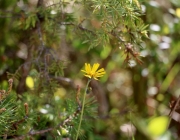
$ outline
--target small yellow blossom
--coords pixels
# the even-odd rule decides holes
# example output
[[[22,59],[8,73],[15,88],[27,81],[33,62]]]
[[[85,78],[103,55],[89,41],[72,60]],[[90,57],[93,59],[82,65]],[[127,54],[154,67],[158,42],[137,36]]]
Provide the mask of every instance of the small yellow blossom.
[[[98,70],[98,69],[100,65],[99,63],[95,63],[92,67],[91,69],[91,65],[87,63],[85,63],[85,70],[80,70],[85,73],[84,77],[85,76],[91,79],[91,78],[95,78],[93,79],[98,80],[97,78],[101,77],[106,73],[104,69],[105,68],[102,68]]]

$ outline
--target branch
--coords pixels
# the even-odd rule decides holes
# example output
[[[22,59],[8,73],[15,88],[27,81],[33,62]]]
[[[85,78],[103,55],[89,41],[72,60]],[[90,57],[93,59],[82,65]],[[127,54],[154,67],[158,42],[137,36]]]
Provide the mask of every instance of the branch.
[[[81,26],[83,25],[79,24],[77,25],[71,22],[59,22],[60,25],[70,25],[75,27],[83,31],[88,32],[95,36],[97,36],[97,34],[93,31],[83,27]],[[107,33],[113,36],[118,40],[124,44],[125,47],[125,42],[122,38],[121,40],[121,37],[116,34],[114,30],[111,31]]]
[[[81,111],[82,110],[81,106],[82,106],[80,101],[79,100],[79,96],[80,88],[81,87],[77,86],[77,90],[76,95],[77,101],[76,99],[78,106],[75,112],[71,115],[66,118],[63,122],[59,123],[56,127],[52,127],[45,129],[37,131],[32,130],[28,131],[30,132],[26,134],[21,136],[16,137],[12,138],[16,140],[21,140],[29,136],[31,136],[43,134],[51,131],[62,127],[66,125],[67,123],[72,121],[72,119],[76,117]],[[27,105],[25,102],[24,106],[25,104],[25,111],[27,115],[28,113],[27,109]]]
[[[171,121],[173,113],[174,113],[178,106],[180,102],[180,94],[178,98],[176,102],[175,100],[174,106],[173,104],[171,111],[170,109],[169,118],[170,116],[169,124],[167,128],[169,128]]]
[[[91,33],[93,35],[97,36],[97,35],[94,31],[87,29],[81,26],[83,25],[79,24],[77,25],[71,22],[59,22],[60,25],[70,25],[75,27],[83,31]]]

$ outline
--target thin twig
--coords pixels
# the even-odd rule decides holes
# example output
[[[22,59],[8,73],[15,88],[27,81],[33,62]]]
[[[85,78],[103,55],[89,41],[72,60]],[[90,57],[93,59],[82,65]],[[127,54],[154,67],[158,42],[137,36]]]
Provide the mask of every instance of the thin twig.
[[[71,22],[59,22],[60,25],[70,25],[75,27],[83,31],[91,33],[93,35],[97,36],[97,35],[94,31],[87,29],[81,26],[83,25],[79,24],[77,25]]]
[[[38,24],[37,30],[39,37],[39,38],[41,45],[41,50],[40,51],[37,59],[39,60],[40,56],[41,56],[43,51],[45,47],[45,44],[42,37],[41,26],[40,20],[36,21],[38,22],[37,26]]]
[[[44,8],[48,8],[58,5],[62,5],[62,2],[57,2],[59,3],[55,3],[47,6]]]
[[[81,101],[77,102],[78,104],[78,106],[75,112],[71,115],[66,118],[63,122],[59,123],[56,127],[52,127],[45,129],[37,131],[32,130],[28,131],[30,132],[26,134],[21,136],[16,137],[13,139],[19,140],[23,139],[29,136],[37,135],[46,133],[58,128],[61,127],[65,126],[67,123],[71,122],[73,118],[74,118],[80,113],[82,109],[81,106],[82,106],[80,102]],[[79,94],[80,90],[80,88],[77,89],[77,94]],[[27,110],[27,106],[25,103],[25,107]],[[26,114],[28,114],[27,112],[29,111],[25,110]],[[24,117],[23,121],[25,119]]]
[[[169,128],[172,118],[172,116],[176,109],[179,104],[180,100],[180,94],[174,106],[170,111],[169,116],[170,118],[169,123],[167,129]]]
[[[31,136],[43,134],[51,131],[60,127],[66,126],[65,125],[69,122],[71,122],[73,118],[74,118],[81,112],[81,108],[79,106],[76,111],[71,115],[66,118],[63,122],[59,123],[56,127],[52,127],[45,129],[36,131],[32,130],[28,131],[30,132],[21,136],[16,137],[12,138],[16,140],[21,140],[29,136]]]

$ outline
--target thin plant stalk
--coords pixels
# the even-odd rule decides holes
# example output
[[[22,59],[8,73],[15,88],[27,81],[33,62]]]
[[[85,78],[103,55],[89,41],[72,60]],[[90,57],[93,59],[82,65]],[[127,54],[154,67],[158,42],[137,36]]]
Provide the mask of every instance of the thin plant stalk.
[[[77,140],[79,135],[80,130],[83,117],[84,109],[86,96],[89,84],[91,80],[92,79],[88,79],[88,82],[87,82],[85,90],[83,95],[82,106],[81,113],[80,120],[77,132],[76,139]]]

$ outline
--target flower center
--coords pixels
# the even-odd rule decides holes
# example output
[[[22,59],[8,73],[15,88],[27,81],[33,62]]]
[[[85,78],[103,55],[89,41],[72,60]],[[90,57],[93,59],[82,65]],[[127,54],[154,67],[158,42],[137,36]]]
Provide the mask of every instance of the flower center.
[[[95,73],[94,72],[90,72],[90,74],[92,77]]]

